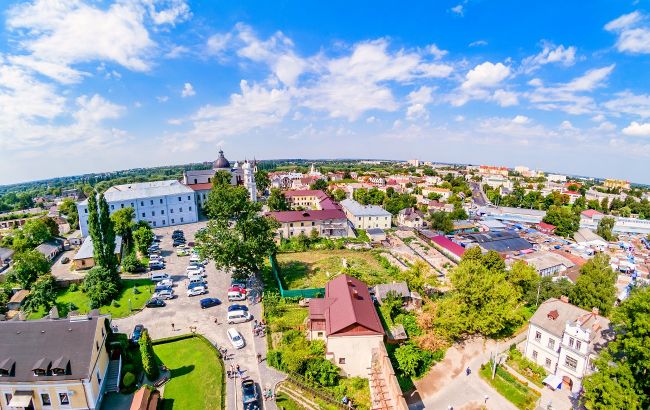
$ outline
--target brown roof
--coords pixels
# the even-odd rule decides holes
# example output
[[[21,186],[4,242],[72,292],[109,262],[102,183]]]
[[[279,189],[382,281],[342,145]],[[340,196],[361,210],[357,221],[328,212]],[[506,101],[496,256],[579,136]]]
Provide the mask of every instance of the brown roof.
[[[275,211],[267,213],[267,215],[282,223],[289,222],[312,221],[316,221],[338,219],[346,219],[345,213],[343,211],[336,209],[329,209],[325,210],[294,211]]]
[[[130,408],[130,410],[156,410],[158,407],[158,403],[160,398],[160,394],[158,390],[152,389],[147,386],[142,386],[134,395]]]
[[[310,303],[310,319],[320,319],[321,314],[325,316],[327,336],[383,335],[384,331],[371,298],[366,284],[355,278],[345,275],[340,275],[326,283],[326,296],[323,302],[317,302],[312,310],[313,299]]]
[[[193,190],[196,191],[209,190],[212,188],[213,184],[211,183],[199,183],[197,184],[188,184],[187,186]]]
[[[11,298],[9,302],[10,303],[22,303],[25,299],[30,293],[30,291],[25,289],[22,289],[15,293]]]

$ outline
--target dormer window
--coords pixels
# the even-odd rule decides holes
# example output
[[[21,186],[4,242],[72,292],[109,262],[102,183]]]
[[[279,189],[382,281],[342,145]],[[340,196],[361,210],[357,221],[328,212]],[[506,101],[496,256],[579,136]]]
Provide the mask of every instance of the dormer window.
[[[47,376],[50,370],[51,363],[48,359],[44,358],[40,358],[35,364],[32,369],[35,376]]]
[[[3,359],[5,360],[0,361],[0,377],[7,377],[12,375],[15,369],[15,360],[14,360],[10,358]]]
[[[65,375],[69,373],[70,362],[68,358],[64,356],[61,356],[53,362],[52,367],[52,374],[56,376],[60,376]]]

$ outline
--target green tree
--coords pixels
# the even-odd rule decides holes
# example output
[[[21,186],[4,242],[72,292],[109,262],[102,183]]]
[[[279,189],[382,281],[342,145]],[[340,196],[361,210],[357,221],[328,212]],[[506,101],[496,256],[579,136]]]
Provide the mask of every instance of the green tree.
[[[482,260],[483,264],[488,270],[496,272],[504,272],[506,268],[505,260],[501,257],[499,253],[493,250],[489,250],[486,254],[482,256]]]
[[[270,210],[275,211],[284,211],[289,210],[289,204],[284,194],[281,190],[277,188],[272,188],[269,197],[267,201],[267,204]]]
[[[267,191],[271,184],[269,177],[268,172],[264,170],[259,170],[255,172],[255,176],[256,188],[259,194],[262,195]]]
[[[339,377],[340,369],[330,361],[320,357],[316,357],[307,360],[304,373],[305,378],[309,381],[315,382],[322,386],[334,386]]]
[[[515,287],[506,281],[505,273],[489,271],[482,263],[472,260],[462,262],[450,273],[450,279],[454,289],[449,296],[441,299],[434,325],[448,338],[454,340],[471,335],[480,334],[490,337],[498,336],[512,331],[523,320],[517,308],[519,296]]]
[[[418,348],[413,343],[406,343],[395,349],[395,359],[398,365],[398,369],[405,375],[411,377],[415,376],[420,365],[421,354]]]
[[[79,229],[79,223],[78,210],[76,204],[73,199],[69,198],[65,198],[59,207],[59,211],[61,215],[65,216],[72,230]]]
[[[571,296],[572,303],[584,309],[590,310],[594,307],[598,308],[601,315],[607,316],[613,307],[616,297],[616,289],[615,285],[617,276],[615,272],[611,269],[609,262],[609,257],[605,254],[600,253],[590,260],[580,269],[581,273],[577,280]]]
[[[82,289],[89,299],[91,303],[92,308],[98,308],[111,302],[116,297],[119,292],[119,288],[117,284],[115,284],[112,273],[107,269],[101,266],[95,266],[87,272],[82,285]]]
[[[99,201],[92,193],[88,198],[88,212],[89,218],[88,222],[89,232],[93,242],[93,251],[95,263],[98,266],[104,267],[111,275],[110,281],[117,287],[119,286],[118,261],[114,252],[115,248],[115,234],[113,224],[108,209],[108,205],[102,193],[99,196]]]
[[[315,190],[327,191],[328,188],[328,184],[326,180],[322,179],[318,179],[313,183],[311,184],[310,189]]]
[[[506,273],[506,280],[510,283],[517,289],[522,297],[527,294],[534,291],[536,292],[538,285],[540,281],[540,277],[535,268],[523,262],[525,261],[517,260]]]
[[[572,294],[574,285],[568,279],[564,278],[554,282],[552,277],[548,276],[546,277],[539,278],[539,281],[535,287],[529,289],[524,295],[524,299],[527,305],[535,306],[551,298],[559,298],[564,295],[568,297]]]
[[[273,220],[260,214],[261,206],[258,202],[251,202],[248,193],[244,187],[215,183],[209,195],[205,208],[210,219],[206,229],[197,234],[197,246],[202,254],[214,261],[217,268],[231,270],[238,276],[245,276],[257,271],[271,254],[275,252],[274,231],[278,224]]]
[[[582,397],[582,401],[585,408],[589,410],[642,410],[640,396],[637,394],[634,377],[627,363],[619,363],[613,364],[607,363],[610,359],[609,355],[605,354],[593,363],[597,366],[598,371],[585,378],[583,385],[584,392]]]
[[[613,241],[617,240],[617,235],[613,233],[613,229],[616,221],[613,217],[603,217],[598,224],[596,233],[600,236],[607,241]]]
[[[53,236],[52,232],[42,217],[37,219],[31,219],[26,222],[21,229],[17,229],[13,231],[13,237],[12,246],[15,251],[19,252],[34,248],[44,242],[51,240]]]
[[[147,251],[149,247],[153,242],[154,236],[153,232],[151,228],[147,226],[139,226],[132,234],[134,241],[135,246],[142,256],[147,255]]]
[[[604,213],[608,213],[609,209],[608,198],[606,197],[604,197],[601,202],[600,207],[600,208]]]
[[[153,381],[157,380],[160,374],[158,363],[153,348],[152,341],[149,335],[147,329],[143,330],[143,331],[139,341],[139,345],[142,362],[143,369],[148,379],[153,382]]]
[[[143,263],[138,259],[135,253],[128,253],[122,260],[122,270],[125,272],[129,272],[133,273],[141,271],[145,267]]]
[[[126,249],[131,249],[133,242],[132,234],[133,224],[135,217],[135,210],[131,207],[128,207],[119,209],[113,213],[110,217],[114,227],[115,234],[121,236],[125,245]]]
[[[60,234],[58,225],[54,219],[48,216],[42,218],[41,219],[47,227],[50,233],[51,238],[52,237],[57,236]]]
[[[51,269],[49,263],[43,254],[35,250],[28,250],[16,254],[14,257],[13,274],[16,279],[23,288],[30,289],[32,285],[37,279],[40,276],[48,272]]]
[[[447,234],[452,233],[454,228],[453,222],[449,214],[445,212],[442,211],[438,212],[432,212],[429,219],[430,225],[432,229],[443,232]]]
[[[47,312],[54,304],[57,297],[55,278],[50,273],[39,277],[32,286],[28,299],[26,303],[26,308],[30,311],[38,310],[39,307],[43,307]]]
[[[334,196],[335,201],[340,202],[344,200],[347,196],[346,192],[342,189],[341,188],[337,188],[333,193],[333,198]]]
[[[543,219],[543,221],[556,226],[555,234],[566,237],[570,236],[579,229],[580,216],[569,208],[561,206],[551,205]]]

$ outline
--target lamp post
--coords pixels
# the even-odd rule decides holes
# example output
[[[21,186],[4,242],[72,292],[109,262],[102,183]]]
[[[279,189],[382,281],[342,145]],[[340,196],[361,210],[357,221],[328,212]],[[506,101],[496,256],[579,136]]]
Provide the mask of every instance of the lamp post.
[[[132,307],[131,298],[128,299],[129,311],[133,310],[132,309]]]

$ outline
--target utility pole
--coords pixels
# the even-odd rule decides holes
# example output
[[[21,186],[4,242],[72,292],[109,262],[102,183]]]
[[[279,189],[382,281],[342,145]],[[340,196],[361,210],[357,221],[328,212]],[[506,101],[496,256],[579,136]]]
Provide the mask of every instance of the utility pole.
[[[537,294],[536,301],[536,307],[539,306],[539,300],[541,284],[541,279],[538,284]]]
[[[499,342],[497,342],[497,344],[493,360],[492,375],[492,380],[493,378],[494,380],[496,371],[497,363],[498,352]]]

